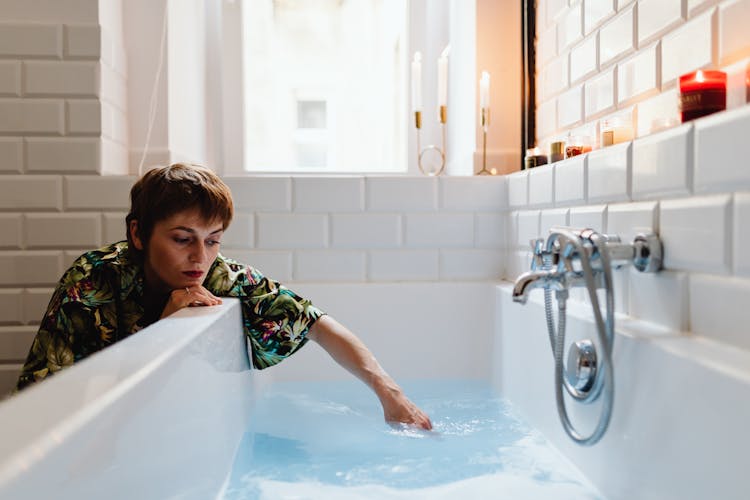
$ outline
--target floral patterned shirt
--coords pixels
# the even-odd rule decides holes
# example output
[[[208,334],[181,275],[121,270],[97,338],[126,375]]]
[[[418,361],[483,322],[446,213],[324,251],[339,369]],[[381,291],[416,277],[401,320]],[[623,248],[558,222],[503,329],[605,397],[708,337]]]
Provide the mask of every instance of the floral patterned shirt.
[[[19,390],[56,372],[144,328],[159,319],[162,308],[149,306],[144,299],[143,267],[128,249],[128,243],[123,241],[84,254],[75,261],[62,277],[52,297],[33,343],[17,384]],[[219,255],[208,272],[203,286],[216,296],[240,298],[243,323],[253,366],[260,369],[276,364],[295,352],[306,343],[308,330],[323,312],[279,283],[263,276],[258,270]]]

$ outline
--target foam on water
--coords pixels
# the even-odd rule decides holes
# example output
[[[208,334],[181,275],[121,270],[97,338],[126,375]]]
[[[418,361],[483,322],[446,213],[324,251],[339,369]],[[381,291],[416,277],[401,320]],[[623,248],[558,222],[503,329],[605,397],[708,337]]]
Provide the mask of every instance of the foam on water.
[[[228,500],[263,499],[380,499],[449,498],[580,499],[602,498],[570,464],[536,431],[519,419],[508,402],[495,396],[487,384],[474,381],[442,380],[405,384],[406,393],[431,416],[435,430],[425,431],[405,426],[390,426],[384,423],[379,403],[369,390],[357,381],[275,384],[259,401],[248,430],[239,448],[224,498]]]

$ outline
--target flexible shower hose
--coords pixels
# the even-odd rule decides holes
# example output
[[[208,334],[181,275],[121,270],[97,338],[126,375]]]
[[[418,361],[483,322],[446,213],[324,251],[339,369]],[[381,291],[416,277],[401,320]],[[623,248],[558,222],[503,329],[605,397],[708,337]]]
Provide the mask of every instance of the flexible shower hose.
[[[565,404],[563,390],[564,385],[572,395],[574,390],[563,376],[564,366],[563,359],[565,343],[566,309],[567,289],[557,292],[558,308],[558,326],[555,330],[552,308],[551,291],[545,287],[544,294],[545,313],[549,337],[555,360],[555,374],[554,379],[557,409],[563,427],[570,438],[581,445],[588,446],[597,443],[607,430],[612,412],[614,397],[614,380],[611,356],[614,342],[614,299],[610,257],[606,245],[606,238],[597,233],[591,233],[590,240],[598,252],[602,262],[606,295],[606,321],[602,316],[597,293],[594,273],[589,256],[580,240],[579,236],[570,231],[562,230],[558,233],[566,238],[568,245],[573,245],[580,258],[584,279],[592,306],[596,324],[602,359],[596,372],[594,384],[587,397],[583,398],[583,402],[594,401],[602,390],[604,391],[603,407],[596,428],[589,436],[583,436],[574,427],[570,421]]]

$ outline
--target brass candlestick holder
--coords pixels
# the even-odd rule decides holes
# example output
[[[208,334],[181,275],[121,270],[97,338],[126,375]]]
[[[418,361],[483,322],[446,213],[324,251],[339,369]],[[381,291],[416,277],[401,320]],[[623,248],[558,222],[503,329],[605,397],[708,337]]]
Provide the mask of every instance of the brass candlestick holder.
[[[476,175],[494,175],[492,171],[487,170],[487,129],[490,125],[490,108],[482,108],[482,169]]]
[[[415,124],[417,131],[418,167],[423,174],[430,176],[438,176],[444,171],[446,158],[446,138],[447,106],[441,105],[439,108],[439,119],[441,126],[442,146],[429,145],[422,149],[421,146],[421,137],[422,115],[422,111],[415,111]]]
[[[482,169],[478,171],[476,175],[494,175],[494,173],[487,169],[486,160],[486,154],[487,132],[490,120],[490,112],[489,107],[481,107],[481,124],[483,132],[483,138],[482,161]]]

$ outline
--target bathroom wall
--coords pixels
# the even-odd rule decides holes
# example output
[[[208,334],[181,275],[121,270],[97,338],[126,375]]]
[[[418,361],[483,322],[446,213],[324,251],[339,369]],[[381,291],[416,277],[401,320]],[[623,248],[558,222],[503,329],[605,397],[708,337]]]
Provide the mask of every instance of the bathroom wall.
[[[644,321],[656,335],[695,334],[697,349],[709,348],[703,342],[726,349],[750,349],[746,326],[750,320],[745,304],[750,302],[750,172],[744,144],[750,135],[750,107],[734,97],[730,110],[654,133],[644,131],[652,118],[677,113],[675,76],[705,66],[717,66],[738,73],[733,64],[737,61],[743,73],[750,50],[750,33],[745,28],[750,15],[750,1],[695,2],[649,1],[631,2],[558,2],[540,2],[539,25],[547,27],[540,40],[542,87],[555,83],[560,88],[558,94],[543,88],[539,114],[543,137],[595,122],[604,112],[632,108],[640,134],[634,141],[622,143],[559,162],[508,176],[509,216],[509,258],[506,276],[511,279],[529,268],[529,239],[547,235],[552,225],[586,226],[631,240],[639,230],[658,231],[664,243],[664,271],[656,275],[643,275],[629,269],[616,272],[616,307],[625,321]],[[607,110],[591,114],[585,111],[589,92],[597,92],[604,74],[614,75]],[[590,43],[594,49],[589,70],[572,70],[580,63],[578,50]],[[569,123],[560,118],[567,115],[567,102],[575,93],[577,118]],[[619,77],[632,70],[633,81],[625,82]],[[585,300],[583,293],[576,289],[574,299]],[[619,49],[609,48],[608,43],[623,43]]]
[[[97,0],[77,0],[63,4],[53,1],[25,2],[18,0],[1,0],[2,21],[0,27],[0,159],[0,173],[5,174],[27,174],[31,176],[52,173],[127,173],[124,130],[126,104],[124,94],[125,70],[121,35],[109,14],[120,2],[105,2],[105,8],[100,11]],[[38,183],[35,176],[27,181],[32,184]]]
[[[163,12],[182,3],[129,0],[126,10],[121,2],[108,0],[25,1],[0,0],[0,106],[5,106],[0,123],[0,394],[14,382],[57,280],[73,260],[84,251],[124,238],[124,217],[128,207],[128,194],[142,153],[154,75],[156,71]],[[225,177],[236,197],[237,217],[226,236],[223,251],[292,286],[296,284],[491,281],[503,276],[506,197],[505,178],[285,177]],[[202,161],[212,145],[195,138],[201,117],[186,117],[166,96],[172,79],[198,80],[167,51],[164,62],[165,72],[157,85],[154,129],[146,165],[182,159]],[[179,14],[186,26],[203,15],[204,1],[196,0]],[[184,98],[203,109],[204,81],[186,89]],[[200,48],[207,34],[172,32],[169,36],[186,38]],[[105,155],[109,143],[126,144],[114,159]],[[37,80],[34,71],[39,65],[48,71]]]

